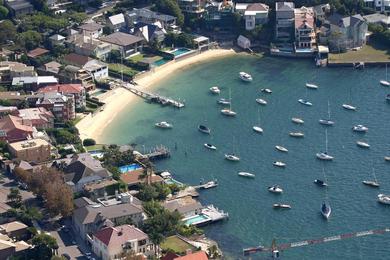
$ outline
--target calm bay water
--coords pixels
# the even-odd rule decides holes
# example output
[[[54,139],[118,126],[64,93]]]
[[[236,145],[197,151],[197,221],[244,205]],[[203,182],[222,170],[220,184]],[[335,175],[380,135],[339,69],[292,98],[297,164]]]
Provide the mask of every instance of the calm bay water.
[[[99,141],[106,143],[137,143],[139,151],[156,144],[164,144],[172,149],[172,158],[157,163],[157,169],[170,171],[178,180],[190,184],[197,184],[202,177],[206,180],[217,178],[221,186],[201,193],[200,199],[203,204],[212,204],[230,213],[230,220],[205,227],[206,235],[218,241],[227,258],[236,259],[242,258],[242,248],[259,244],[270,245],[273,238],[277,238],[277,244],[390,226],[390,208],[377,203],[376,198],[378,193],[390,193],[390,164],[383,161],[383,156],[390,155],[390,104],[386,103],[385,96],[390,90],[380,86],[378,82],[385,74],[385,68],[370,68],[363,71],[356,71],[350,68],[316,69],[313,62],[243,56],[235,56],[192,66],[176,73],[159,85],[156,91],[161,94],[186,100],[186,107],[181,110],[148,104],[140,100],[136,106],[127,107],[107,128]],[[283,259],[390,259],[390,234],[339,241],[287,250],[283,252]],[[328,128],[329,153],[335,157],[334,162],[320,162],[315,157],[315,153],[325,149],[325,127],[318,123],[318,118],[327,118],[327,104],[330,100],[331,116],[336,125]],[[220,97],[228,97],[231,88],[233,108],[238,114],[236,118],[227,118],[220,114],[221,107],[215,101],[219,98],[210,94],[209,87],[219,85],[222,91]],[[313,185],[313,179],[323,178],[322,167],[325,171],[329,183],[328,196],[333,212],[329,221],[324,221],[319,212],[321,204],[325,197],[325,190]],[[360,181],[370,179],[373,166],[381,186],[379,190],[364,186]],[[247,84],[238,79],[238,71],[248,71],[254,78],[253,83]],[[242,158],[238,164],[224,160],[224,153],[234,151]],[[283,202],[291,204],[293,208],[287,211],[272,210],[272,203]],[[363,124],[369,127],[369,132],[363,135],[352,132],[351,127],[357,124]],[[175,124],[172,130],[155,129],[154,122],[167,121]],[[270,194],[266,188],[273,184],[279,184],[284,190],[283,195]],[[258,123],[258,108],[264,131],[263,135],[256,134],[251,127]],[[197,131],[197,125],[203,123],[212,129],[211,137]],[[238,171],[247,171],[257,174],[254,180],[237,177]],[[305,133],[304,139],[295,139],[288,136],[288,132],[300,130]],[[350,103],[358,107],[358,112],[346,111],[340,107],[344,103]],[[371,149],[363,149],[356,146],[356,140],[364,140],[370,143]],[[308,80],[321,86],[318,90],[309,90],[303,86]],[[287,163],[286,169],[275,168],[271,163],[279,159]],[[202,145],[207,142],[217,145],[218,151],[207,151]],[[312,107],[303,106],[296,101],[300,98],[306,98],[313,103]],[[304,125],[296,125],[291,122],[291,117],[302,117],[305,121]],[[282,145],[290,150],[286,155],[275,150],[274,145]],[[260,96],[268,101],[268,106],[261,106],[254,101]],[[258,90],[265,87],[274,90],[271,95],[263,94]],[[253,255],[251,259],[266,259],[266,254]]]

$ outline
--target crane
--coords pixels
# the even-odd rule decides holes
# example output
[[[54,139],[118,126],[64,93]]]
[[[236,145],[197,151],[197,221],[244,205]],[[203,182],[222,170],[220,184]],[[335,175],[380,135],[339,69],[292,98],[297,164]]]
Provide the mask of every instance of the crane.
[[[376,229],[370,230],[351,233],[348,233],[315,239],[310,239],[296,242],[288,243],[277,245],[275,238],[273,241],[271,247],[265,247],[260,245],[255,247],[247,248],[243,249],[243,254],[246,255],[259,252],[271,252],[271,256],[275,259],[279,258],[280,254],[280,251],[288,249],[293,248],[323,243],[345,239],[361,237],[365,236],[374,235],[384,234],[390,232],[390,228],[384,228],[382,229]]]

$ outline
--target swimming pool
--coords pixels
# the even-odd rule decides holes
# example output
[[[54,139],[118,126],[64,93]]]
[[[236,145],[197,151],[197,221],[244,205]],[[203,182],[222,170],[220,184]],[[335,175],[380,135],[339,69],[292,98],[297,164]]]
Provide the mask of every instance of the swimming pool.
[[[165,64],[170,61],[170,60],[163,58],[159,60],[158,60],[153,63],[155,66],[160,66]]]
[[[175,58],[176,57],[180,56],[191,51],[190,49],[186,48],[179,48],[170,53],[174,54]]]
[[[210,219],[210,218],[205,215],[201,214],[197,215],[196,215],[192,217],[185,219],[185,224],[189,226],[189,225],[202,223]]]
[[[107,90],[99,89],[101,90],[98,90],[92,93],[91,96],[98,96],[103,94],[107,92]]]
[[[120,172],[123,173],[132,171],[142,168],[142,166],[136,163],[133,163],[133,164],[121,166],[119,168]]]
[[[184,186],[184,184],[172,178],[166,178],[168,179],[164,179],[164,182],[169,185],[170,184],[175,184],[179,186]]]

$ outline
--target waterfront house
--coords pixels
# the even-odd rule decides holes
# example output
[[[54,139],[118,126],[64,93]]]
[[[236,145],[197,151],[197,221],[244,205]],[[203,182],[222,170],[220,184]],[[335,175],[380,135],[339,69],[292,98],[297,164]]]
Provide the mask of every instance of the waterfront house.
[[[315,28],[314,19],[314,13],[313,8],[309,7],[310,8],[304,7],[294,9],[294,13],[295,17],[294,19],[295,27],[295,44],[297,49],[313,49],[316,42]]]
[[[36,128],[39,129],[53,128],[54,126],[54,116],[52,112],[43,107],[39,107],[35,108],[30,108],[22,109],[18,110],[18,116],[22,119],[24,123]]]
[[[120,13],[109,17],[108,19],[107,26],[111,28],[112,31],[116,32],[120,31],[126,27],[126,23],[124,14],[122,13]]]
[[[154,24],[150,24],[142,22],[137,22],[134,26],[131,31],[133,35],[140,37],[141,37],[147,42],[161,42],[165,39],[165,35],[166,31],[158,26]]]
[[[256,26],[264,24],[268,22],[268,16],[269,8],[270,7],[265,4],[261,3],[252,3],[254,4],[249,4],[246,8],[243,15],[245,22],[245,29],[250,31],[251,30],[255,29]]]
[[[366,36],[368,28],[367,22],[363,18],[360,14],[357,15],[344,17],[338,13],[334,13],[334,14],[327,18],[327,21],[321,29],[323,30],[320,38],[325,39],[328,43],[331,51],[342,51],[362,46],[366,44]]]
[[[183,218],[194,216],[201,213],[203,206],[198,201],[194,199],[190,196],[186,196],[188,197],[184,197],[171,200],[168,200],[163,203],[163,206],[171,212],[176,211],[183,215]]]
[[[390,16],[384,14],[374,13],[376,14],[372,14],[364,16],[363,15],[364,20],[369,24],[378,24],[384,27],[385,28],[390,29]]]
[[[72,158],[71,162],[65,167],[64,172],[64,176],[66,184],[72,188],[73,192],[79,192],[83,191],[84,185],[109,178],[111,177],[111,173],[106,169],[102,166],[99,160],[95,159],[88,153],[82,153],[80,154],[75,154]]]
[[[91,38],[96,39],[103,35],[103,30],[104,26],[96,23],[94,22],[90,22],[92,23],[87,23],[82,25],[78,27],[79,30],[81,35],[90,37]]]
[[[8,115],[1,118],[0,119],[0,140],[6,141],[10,143],[29,139],[31,138],[34,131],[33,127],[29,125],[25,125],[22,118],[16,116]]]
[[[60,93],[64,95],[71,96],[73,96],[73,98],[75,102],[75,107],[78,108],[84,108],[86,105],[86,92],[84,88],[81,84],[59,84],[57,85],[49,86],[42,88],[40,88],[38,92],[41,93]]]
[[[149,24],[157,24],[161,25],[161,28],[167,29],[172,27],[176,25],[176,17],[173,16],[152,11],[146,8],[142,8],[140,9],[135,9],[126,13],[125,16],[128,26],[131,27],[137,22],[141,22]]]
[[[121,181],[127,185],[129,189],[137,187],[139,184],[147,182],[147,178],[144,174],[144,170],[142,167],[141,169],[137,169],[123,173],[120,176]],[[154,174],[153,173],[150,177],[150,183],[163,183],[164,180],[159,176]]]
[[[40,139],[31,139],[23,141],[15,142],[8,145],[8,148],[12,156],[17,159],[26,161],[30,163],[36,164],[49,161],[51,158],[51,146],[46,140]]]
[[[276,2],[275,5],[276,6],[275,11],[276,15],[275,28],[275,39],[276,41],[285,42],[292,42],[294,35],[293,33],[294,31],[295,18],[294,9],[295,6],[293,2]]]
[[[75,34],[72,38],[71,42],[69,44],[76,54],[82,55],[85,56],[91,56],[95,57],[99,59],[105,59],[112,49],[110,44],[106,43],[94,38],[89,37],[91,36],[86,36],[79,34]]]
[[[105,260],[118,259],[118,257],[124,253],[131,251],[138,255],[155,255],[154,245],[153,244],[145,233],[139,229],[133,226],[129,225],[121,225],[114,227],[105,227],[98,231],[93,234],[92,250],[100,259]]]
[[[203,15],[205,22],[205,28],[209,31],[214,31],[214,37],[217,38],[220,34],[226,41],[228,37],[233,35],[234,23],[235,20],[233,4],[228,2],[209,1],[205,6],[205,12]]]
[[[124,57],[127,57],[138,52],[142,50],[143,43],[144,39],[140,37],[125,33],[120,32],[116,32],[114,33],[99,39],[102,41],[111,44],[113,50],[114,49],[119,50]]]
[[[95,80],[99,80],[104,79],[108,77],[108,66],[104,63],[98,60],[90,58],[91,57],[80,55],[75,53],[71,53],[69,54],[64,56],[64,61],[66,64],[74,66],[79,68],[80,69],[84,70],[90,74]]]
[[[39,89],[41,87],[58,84],[58,80],[56,77],[52,76],[24,76],[20,77],[13,77],[12,82],[13,83],[11,83],[13,87],[23,87],[24,90],[30,90],[35,91]]]
[[[204,0],[178,0],[178,3],[181,10],[185,13],[186,13],[199,17],[203,14],[205,10],[204,8],[206,4],[206,1]]]
[[[8,9],[10,13],[11,16],[17,17],[17,18],[25,15],[34,13],[35,11],[34,7],[29,1],[25,0],[6,0],[4,3],[4,4]]]
[[[140,201],[132,196],[128,194],[120,196],[120,199],[114,199],[115,202],[106,204],[98,203],[93,202],[87,199],[82,201],[79,199],[75,200],[76,209],[74,211],[72,217],[72,222],[76,233],[79,234],[80,238],[91,244],[93,243],[92,234],[104,227],[120,225],[131,222],[137,227],[141,225],[145,217],[143,211],[142,206]]]
[[[67,96],[57,92],[50,92],[46,93],[38,93],[35,95],[28,98],[30,103],[34,103],[36,107],[43,107],[52,112],[56,119],[62,122],[64,122],[75,119],[76,115],[75,110],[75,102],[73,96],[69,95]]]
[[[321,22],[325,20],[327,15],[329,14],[330,10],[330,5],[328,4],[320,4],[322,5],[317,5],[313,7],[314,15],[315,20]]]

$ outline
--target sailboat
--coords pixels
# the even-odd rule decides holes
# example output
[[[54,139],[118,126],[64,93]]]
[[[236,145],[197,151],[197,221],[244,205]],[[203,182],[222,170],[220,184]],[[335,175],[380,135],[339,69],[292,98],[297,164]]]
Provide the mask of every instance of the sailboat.
[[[354,106],[353,105],[344,103],[343,105],[342,103],[342,107],[347,110],[356,111],[357,108]],[[350,92],[349,97],[350,95],[350,101],[351,99],[351,94],[352,96],[351,89],[350,87]]]
[[[231,91],[229,88],[229,98],[230,102],[229,104],[229,108],[225,108],[221,110],[221,113],[224,115],[232,117],[236,116],[237,113],[232,110],[231,107]]]
[[[387,78],[387,63],[386,66],[386,73],[385,78],[386,76],[385,80],[380,80],[380,84],[384,86],[389,87],[390,85],[390,83]]]
[[[307,97],[307,88],[305,91],[305,99],[302,99],[302,98],[298,100],[298,102],[304,105],[308,106],[312,106],[313,104],[306,99]]]
[[[372,168],[372,173],[374,178],[373,182],[372,180],[366,180],[362,181],[362,183],[368,186],[375,187],[379,187],[380,185],[377,181],[375,173],[374,168]]]
[[[320,118],[319,123],[323,125],[330,126],[334,125],[334,121],[330,120],[330,105],[328,100],[328,119],[321,119]]]
[[[236,154],[235,156],[234,149],[234,136],[233,139],[233,153],[228,153],[224,155],[226,160],[232,161],[236,162],[241,160],[240,159]]]
[[[253,130],[258,133],[263,133],[263,130],[260,126],[260,111],[258,108],[258,125],[253,126]]]
[[[316,157],[321,160],[333,160],[334,157],[329,155],[328,152],[328,142],[327,133],[327,129],[325,129],[325,136],[326,138],[325,149],[326,147],[325,152],[320,152],[316,154]]]

